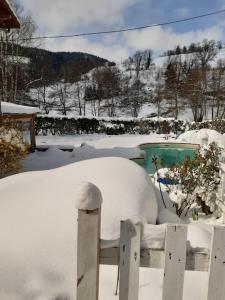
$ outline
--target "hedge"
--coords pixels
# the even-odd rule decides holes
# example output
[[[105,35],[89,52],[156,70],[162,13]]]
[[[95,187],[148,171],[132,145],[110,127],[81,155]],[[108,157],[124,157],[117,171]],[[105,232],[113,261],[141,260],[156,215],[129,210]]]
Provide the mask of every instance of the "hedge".
[[[36,120],[36,133],[39,135],[55,134],[60,135],[87,134],[100,133],[104,133],[109,135],[128,134],[139,134],[162,133],[167,134],[172,132],[175,133],[180,133],[184,132],[187,128],[187,122],[180,120],[159,118],[139,119],[133,119],[99,118],[84,118],[86,117],[79,118],[57,117],[42,116],[38,116]]]
[[[84,134],[103,133],[108,135],[131,134],[139,134],[162,133],[167,134],[171,133],[180,134],[188,130],[193,130],[205,128],[213,129],[221,133],[225,133],[225,119],[218,119],[210,121],[196,122],[189,123],[183,120],[176,120],[172,118],[145,118],[141,119],[129,118],[125,119],[121,118],[97,118],[79,117],[75,118],[63,117],[52,117],[45,115],[37,116],[36,123],[36,133],[39,135],[45,135],[49,134],[56,135],[65,135]]]
[[[224,132],[225,134],[225,119],[216,119],[214,120],[208,120],[200,122],[194,122],[190,124],[189,123],[189,128],[193,130],[198,129],[206,128],[215,130],[223,134]]]

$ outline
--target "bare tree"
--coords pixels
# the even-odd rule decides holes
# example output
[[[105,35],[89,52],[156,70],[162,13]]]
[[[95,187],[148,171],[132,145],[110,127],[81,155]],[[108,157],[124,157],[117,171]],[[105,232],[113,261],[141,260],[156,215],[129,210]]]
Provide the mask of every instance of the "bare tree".
[[[216,67],[211,71],[211,80],[209,86],[210,93],[209,91],[209,93],[211,101],[211,116],[212,120],[216,118],[224,118],[225,114],[225,62],[221,60],[219,60]]]
[[[68,111],[71,109],[71,105],[69,102],[70,96],[69,83],[66,83],[62,81],[61,82],[57,82],[52,86],[52,90],[49,96],[57,102],[59,110],[63,113],[62,114],[66,116]]]
[[[199,64],[203,70],[207,70],[208,64],[215,59],[216,56],[218,52],[218,48],[216,43],[214,40],[210,40],[204,39],[202,43],[201,44],[197,44],[197,51],[194,52],[194,54]]]
[[[29,45],[31,41],[31,38],[36,29],[34,22],[30,14],[26,14],[22,6],[16,1],[10,1],[16,13],[19,17],[21,24],[21,29],[14,29],[10,31],[0,31],[0,101],[11,102],[15,102],[16,100],[19,84],[18,86],[18,81],[20,70],[20,64],[22,59],[19,53],[20,46],[25,45]]]
[[[162,101],[163,101],[165,97],[165,93],[164,84],[165,84],[164,80],[164,76],[163,72],[160,68],[158,69],[157,70],[155,76],[155,83],[153,87],[154,89],[152,97],[152,101],[157,107],[157,112],[158,118],[161,114],[161,108]]]
[[[194,55],[196,59],[197,63],[197,68],[201,71],[201,75],[203,88],[206,91],[208,89],[210,76],[208,76],[210,68],[210,62],[212,62],[215,58],[218,52],[218,48],[216,43],[214,40],[210,40],[204,39],[202,43],[201,44],[197,44],[197,51],[195,51]],[[204,103],[202,104],[203,108],[203,115],[205,116],[207,112],[207,99],[205,96]]]
[[[179,98],[181,94],[182,75],[183,75],[182,63],[180,55],[175,55],[168,58],[165,74],[165,90],[166,98],[171,101],[171,106],[175,119],[179,118],[178,117],[179,109]]]
[[[104,98],[105,105],[104,105],[107,110],[108,116],[111,117],[115,116],[116,100],[119,95],[120,85],[120,73],[118,69],[114,67],[110,67],[106,67],[97,69],[93,74],[93,80],[95,85],[96,91],[95,89],[96,96],[99,102],[99,106],[100,108],[100,103]]]
[[[182,92],[187,98],[193,114],[194,121],[198,122],[203,120],[204,114],[204,110],[206,98],[207,97],[205,88],[203,75],[201,69],[196,69],[190,70],[185,79],[185,80],[182,85]]]

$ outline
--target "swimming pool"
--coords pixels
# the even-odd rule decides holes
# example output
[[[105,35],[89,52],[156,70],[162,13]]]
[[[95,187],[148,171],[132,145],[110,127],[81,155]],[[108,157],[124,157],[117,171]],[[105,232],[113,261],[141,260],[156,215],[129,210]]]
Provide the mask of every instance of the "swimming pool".
[[[184,161],[189,156],[191,160],[194,158],[196,151],[200,145],[195,144],[169,143],[149,143],[145,144],[141,144],[139,147],[140,149],[145,151],[145,158],[135,158],[131,160],[142,166],[149,174],[155,173],[156,169],[155,165],[152,161],[152,158],[155,157],[157,158],[157,164],[158,168],[163,168],[170,167],[176,164],[176,163]]]

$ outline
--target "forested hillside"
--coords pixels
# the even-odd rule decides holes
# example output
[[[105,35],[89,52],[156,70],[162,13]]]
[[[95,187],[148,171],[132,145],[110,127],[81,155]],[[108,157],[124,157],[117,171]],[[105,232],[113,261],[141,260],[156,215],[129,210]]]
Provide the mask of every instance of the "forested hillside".
[[[86,73],[92,69],[105,64],[107,60],[90,54],[77,52],[53,52],[38,48],[26,47],[20,46],[18,50],[18,55],[21,57],[27,57],[29,64],[28,71],[26,75],[29,76],[29,80],[33,80],[41,78],[42,80],[36,83],[36,86],[41,85],[43,80],[45,80],[50,84],[55,82],[59,80],[64,80],[67,82],[74,82],[80,79],[81,75]],[[22,75],[25,76],[25,74]]]
[[[114,117],[147,117],[158,116],[179,118],[200,121],[204,119],[225,118],[225,72],[224,47],[220,42],[204,40],[200,43],[187,46],[178,46],[156,58],[150,49],[136,52],[131,56],[118,64],[90,54],[71,52],[52,52],[32,47],[18,46],[17,56],[13,55],[13,45],[8,46],[9,55],[2,55],[2,61],[7,60],[8,75],[2,81],[7,83],[8,87],[2,86],[1,100],[23,104],[39,106],[44,114],[56,115]],[[10,79],[14,84],[17,77],[17,85],[10,86]]]
[[[38,104],[44,113],[68,115],[122,117],[145,117],[158,116],[180,118],[198,121],[205,119],[225,118],[225,65],[223,47],[219,42],[203,40],[205,41],[185,47],[179,46],[165,53],[163,57],[154,57],[152,50],[138,51],[121,63],[114,65],[109,63],[91,70],[76,81],[72,82],[66,78],[60,79],[52,84],[47,84],[30,88],[30,95]]]

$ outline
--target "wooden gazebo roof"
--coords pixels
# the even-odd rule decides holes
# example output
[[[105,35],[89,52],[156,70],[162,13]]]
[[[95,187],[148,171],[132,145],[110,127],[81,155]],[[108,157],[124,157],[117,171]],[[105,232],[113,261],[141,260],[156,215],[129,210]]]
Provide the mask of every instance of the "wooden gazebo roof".
[[[0,0],[0,29],[3,28],[9,29],[12,28],[20,28],[20,23],[17,17],[7,0]]]

